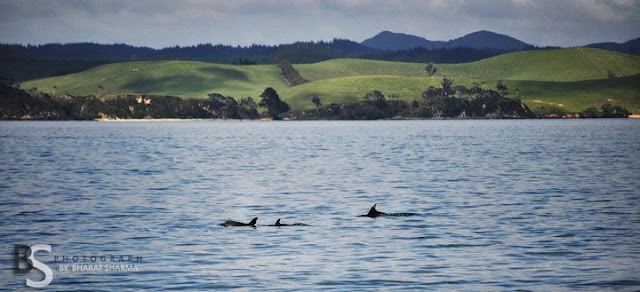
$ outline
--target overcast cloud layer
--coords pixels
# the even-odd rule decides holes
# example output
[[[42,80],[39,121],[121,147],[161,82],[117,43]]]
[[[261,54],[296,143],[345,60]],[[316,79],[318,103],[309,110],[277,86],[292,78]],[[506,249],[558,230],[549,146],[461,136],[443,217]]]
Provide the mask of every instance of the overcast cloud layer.
[[[82,42],[121,43],[158,48],[178,45],[183,46],[204,43],[237,45],[290,43],[295,41],[326,40],[341,38],[362,41],[384,30],[413,34],[432,40],[447,40],[480,30],[488,30],[509,35],[535,45],[574,46],[607,41],[623,42],[640,36],[640,0],[498,0],[494,1],[448,0],[331,0],[324,1],[304,0],[223,0],[219,1],[191,0],[172,1],[166,0],[105,1],[71,0],[0,0],[0,43],[30,44]]]

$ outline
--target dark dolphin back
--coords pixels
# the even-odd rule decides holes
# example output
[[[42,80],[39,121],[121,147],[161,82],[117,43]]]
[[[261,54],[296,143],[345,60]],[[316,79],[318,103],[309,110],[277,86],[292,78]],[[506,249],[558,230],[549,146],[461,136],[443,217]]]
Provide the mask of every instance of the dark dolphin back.
[[[366,215],[366,216],[371,217],[376,217],[382,215],[386,215],[386,213],[381,212],[376,209],[377,203],[373,205],[370,210]]]
[[[413,213],[386,213],[385,216],[403,217],[415,216],[419,214]]]
[[[380,216],[388,216],[399,217],[414,216],[419,214],[411,213],[387,213],[381,212],[376,209],[377,203],[371,207],[371,208],[368,213],[364,215],[360,215],[360,217],[367,217],[374,218]]]

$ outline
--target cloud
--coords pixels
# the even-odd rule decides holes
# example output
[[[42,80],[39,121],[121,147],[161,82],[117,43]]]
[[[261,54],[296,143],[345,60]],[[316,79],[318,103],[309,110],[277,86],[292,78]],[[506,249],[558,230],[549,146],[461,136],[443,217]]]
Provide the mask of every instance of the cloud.
[[[469,0],[280,0],[185,0],[181,1],[163,0],[141,0],[135,1],[113,0],[96,1],[82,0],[0,0],[0,42],[36,43],[88,41],[106,43],[116,42],[157,47],[203,43],[220,43],[238,45],[248,45],[254,43],[276,44],[304,40],[329,40],[336,37],[364,40],[383,30],[389,30],[414,34],[434,40],[447,40],[481,29],[505,33],[531,43],[543,45],[577,45],[598,41],[623,41],[640,36],[640,1],[634,0],[599,1],[595,0],[512,0],[479,1]]]

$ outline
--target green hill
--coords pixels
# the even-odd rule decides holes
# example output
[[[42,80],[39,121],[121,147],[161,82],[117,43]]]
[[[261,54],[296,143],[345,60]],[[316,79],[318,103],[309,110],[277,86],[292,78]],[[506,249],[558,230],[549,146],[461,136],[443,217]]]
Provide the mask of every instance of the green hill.
[[[535,109],[541,106],[552,107],[569,112],[579,112],[589,107],[594,107],[598,108],[604,103],[610,102],[625,107],[635,113],[640,113],[640,74],[621,78],[568,82],[530,81],[504,81],[512,97],[518,97],[529,106]],[[311,101],[312,95],[318,95],[325,106],[331,103],[348,103],[362,100],[363,96],[374,88],[380,90],[387,96],[394,95],[404,101],[420,100],[421,95],[429,86],[440,87],[440,79],[434,78],[393,76],[381,75],[379,76],[360,76],[320,80],[294,87],[286,88],[280,93],[294,109],[305,110],[310,110],[315,108]],[[474,81],[467,79],[455,80],[455,85],[462,85],[468,88],[473,86]],[[495,83],[487,84],[487,88],[494,88]]]
[[[367,76],[358,76],[338,78],[326,79],[284,89],[281,94],[290,103],[293,108],[307,110],[316,108],[310,101],[313,95],[318,95],[325,106],[331,103],[348,103],[361,101],[365,95],[375,89],[379,90],[388,97],[394,96],[401,100],[410,101],[421,99],[421,95],[429,86],[440,87],[440,79],[436,78],[420,77],[413,77],[382,75],[369,75]],[[472,86],[472,82],[465,80],[458,80],[455,85]]]
[[[527,51],[506,54],[468,64],[435,64],[439,70],[435,76],[427,78],[424,68],[425,64],[378,61],[354,59],[336,59],[318,63],[294,65],[302,76],[312,82],[293,87],[287,87],[276,65],[235,66],[200,62],[171,61],[130,62],[104,65],[76,74],[30,81],[22,83],[23,88],[35,87],[42,91],[51,93],[55,90],[57,94],[87,95],[144,94],[170,95],[201,98],[214,92],[239,98],[250,96],[256,99],[266,87],[274,87],[283,99],[291,104],[293,110],[305,110],[315,108],[310,99],[317,93],[324,105],[360,101],[366,93],[375,89],[406,101],[419,100],[422,92],[430,86],[439,86],[442,76],[452,77],[457,85],[471,86],[479,84],[492,89],[498,80],[504,80],[512,96],[518,96],[531,107],[554,106],[567,111],[577,111],[609,101],[626,107],[637,114],[640,109],[640,57],[602,50],[585,48],[573,48],[553,50]],[[607,79],[609,72],[615,73],[619,78]]]
[[[408,63],[384,61],[355,59],[334,59],[313,64],[301,64],[294,66],[304,78],[308,80],[314,81],[334,78],[375,75],[385,75],[411,77],[427,77],[424,70],[425,64],[415,63]]]
[[[613,72],[619,77],[640,74],[640,56],[630,55],[604,50],[589,48],[571,48],[567,49],[525,51],[506,54],[470,63],[460,64],[436,64],[438,71],[434,77],[447,77],[488,81],[501,80],[520,80],[564,82],[608,78],[608,72]],[[333,78],[368,75],[389,75],[413,77],[426,75],[424,70],[425,64],[352,59],[334,59],[328,61],[312,64],[303,64],[295,66],[301,75],[311,81]]]
[[[184,97],[206,97],[208,93],[216,92],[231,95],[237,98],[259,95],[265,87],[283,88],[287,87],[276,66],[268,65],[240,66],[188,61],[148,61],[144,62],[129,62],[104,65],[79,73],[30,81],[21,83],[23,88],[30,88],[35,87],[44,92],[52,93],[55,85],[57,94],[85,95],[143,94],[172,95]]]
[[[610,103],[624,107],[636,114],[640,113],[640,75],[636,75],[619,78],[596,80],[590,80],[571,82],[518,81],[504,81],[513,96],[517,87],[520,91],[521,100],[529,106],[535,108],[542,106],[552,106],[568,112],[579,112],[590,107],[600,108],[603,103]]]
[[[506,54],[467,64],[435,64],[440,69],[433,78],[426,77],[423,64],[351,59],[336,59],[314,64],[304,64],[295,66],[302,76],[314,82],[293,88],[285,88],[285,95],[296,108],[312,109],[313,105],[309,101],[313,94],[317,94],[326,100],[325,104],[333,102],[340,103],[358,100],[374,87],[387,95],[397,95],[401,99],[409,101],[420,98],[420,94],[430,86],[439,86],[440,79],[445,76],[453,78],[456,84],[471,87],[474,83],[493,88],[498,80],[504,80],[512,96],[518,95],[524,102],[535,108],[542,106],[559,108],[566,111],[575,112],[581,111],[588,107],[599,107],[602,103],[611,102],[624,106],[634,112],[640,112],[640,73],[640,57],[603,50],[587,48],[572,48],[553,50],[527,51]],[[608,72],[614,73],[621,78],[608,79]]]
[[[619,77],[640,74],[640,56],[630,55],[604,50],[588,48],[571,48],[567,49],[525,51],[506,54],[471,63],[443,66],[441,72],[452,77],[459,77],[483,80],[520,80],[565,82],[608,78],[608,72],[614,73]]]

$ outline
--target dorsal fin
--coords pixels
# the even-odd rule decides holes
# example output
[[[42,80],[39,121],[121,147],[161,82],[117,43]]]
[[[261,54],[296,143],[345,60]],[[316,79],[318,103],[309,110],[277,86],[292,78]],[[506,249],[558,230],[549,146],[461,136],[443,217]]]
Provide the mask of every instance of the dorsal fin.
[[[281,225],[280,220],[281,220],[279,217],[275,223],[275,226],[280,226]]]
[[[374,215],[378,213],[378,210],[377,212],[376,207],[377,203],[375,203],[371,208],[368,214],[369,215]]]
[[[255,226],[257,222],[258,217],[255,217],[255,219],[254,217],[248,225]]]

